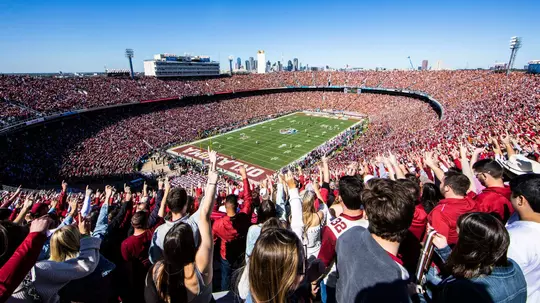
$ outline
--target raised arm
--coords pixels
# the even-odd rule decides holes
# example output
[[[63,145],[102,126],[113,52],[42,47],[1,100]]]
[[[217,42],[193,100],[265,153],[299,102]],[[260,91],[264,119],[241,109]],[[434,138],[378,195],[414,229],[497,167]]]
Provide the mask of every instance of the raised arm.
[[[329,183],[330,181],[330,175],[328,162],[328,158],[325,156],[324,156],[320,159],[322,160],[323,176],[323,182]]]
[[[284,196],[284,178],[283,174],[279,173],[278,176],[278,180],[276,198],[276,214],[279,219],[283,221],[287,221],[287,217],[286,204]]]
[[[302,218],[302,204],[294,178],[292,172],[289,171],[285,177],[285,180],[287,184],[289,193],[289,200],[291,211],[291,221],[290,223],[292,231],[297,235],[299,239],[302,239],[302,236],[304,225]]]
[[[472,170],[467,157],[467,151],[463,144],[460,144],[460,158],[462,169],[463,174],[468,177],[468,178],[470,182],[470,186],[468,190],[473,192],[476,193],[476,189],[475,182]]]
[[[501,140],[507,152],[508,158],[515,154],[514,148],[511,143],[511,138],[509,134],[506,134],[506,136],[501,136]]]
[[[142,194],[143,192],[143,197],[148,197],[148,193],[146,181],[145,180],[143,186],[143,190]]]
[[[383,158],[384,167],[379,167],[379,177],[383,178],[383,175],[387,172],[385,172],[384,168],[385,166],[388,170],[388,172],[387,174],[389,178],[389,179],[394,180],[396,179],[396,174],[392,164],[389,159],[390,158],[384,157]]]
[[[23,185],[20,185],[17,189],[15,193],[10,197],[5,199],[0,207],[1,208],[5,208],[9,207],[12,203],[17,197],[20,194],[21,190],[21,186]]]
[[[33,195],[29,195],[31,194],[27,195],[22,208],[15,220],[13,222],[17,224],[19,224],[23,222],[26,215],[31,209],[34,202],[34,198]]]
[[[247,175],[246,169],[244,166],[240,166],[239,171],[240,174],[243,180],[243,185],[244,191],[243,195],[244,197],[244,201],[242,209],[239,211],[245,213],[251,216],[252,210],[253,212],[252,203],[252,197],[251,188]]]
[[[215,200],[214,198],[216,191],[218,176],[216,169],[208,171],[208,179],[204,196],[204,198],[200,207],[200,216],[198,225],[201,237],[201,243],[196,255],[196,263],[197,267],[202,274],[203,275],[205,284],[211,283],[212,279],[213,267],[212,269],[213,255],[213,244],[212,231],[210,217],[214,206]],[[212,163],[211,168],[215,168],[215,163],[217,159],[215,151],[210,151],[209,155],[211,163]]]
[[[124,220],[131,202],[131,192],[127,193],[126,192],[126,196],[122,203],[120,210],[114,218],[109,222],[108,231],[110,231],[113,229],[120,228],[121,225]]]
[[[81,213],[83,217],[85,217],[89,214],[91,209],[90,205],[91,200],[92,188],[91,190],[87,184],[86,188],[85,195],[83,202],[83,205],[81,209]]]
[[[480,155],[480,154],[484,152],[486,150],[483,148],[476,148],[473,153],[471,158],[470,165],[471,170],[472,170],[472,166],[477,162]]]
[[[63,215],[63,211],[65,210],[67,200],[67,196],[68,184],[63,180],[61,184],[62,190],[59,197],[58,198],[58,202],[56,206],[58,216],[59,215]]]
[[[38,218],[31,223],[29,234],[26,237],[6,263],[0,268],[0,301],[5,302],[11,295],[34,265],[36,262],[43,246],[47,238],[45,234],[52,222],[51,218]]]
[[[432,170],[435,175],[435,177],[441,182],[445,181],[444,180],[444,173],[438,164],[438,161],[435,156],[433,152],[426,152],[425,154],[424,163]]]
[[[405,175],[401,168],[400,167],[398,162],[396,156],[389,151],[389,160],[396,174],[396,178],[399,179],[405,179]]]

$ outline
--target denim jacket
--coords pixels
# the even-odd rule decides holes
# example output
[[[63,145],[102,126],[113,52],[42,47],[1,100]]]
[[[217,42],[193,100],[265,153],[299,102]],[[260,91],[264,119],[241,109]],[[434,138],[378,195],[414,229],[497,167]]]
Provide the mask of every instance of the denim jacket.
[[[527,296],[526,282],[523,274],[519,266],[512,260],[508,258],[508,265],[503,267],[494,267],[491,274],[470,279],[462,278],[458,278],[451,276],[443,280],[433,291],[433,302],[458,302],[462,303],[467,302],[513,303],[526,302]],[[445,262],[452,251],[449,247],[435,250]]]

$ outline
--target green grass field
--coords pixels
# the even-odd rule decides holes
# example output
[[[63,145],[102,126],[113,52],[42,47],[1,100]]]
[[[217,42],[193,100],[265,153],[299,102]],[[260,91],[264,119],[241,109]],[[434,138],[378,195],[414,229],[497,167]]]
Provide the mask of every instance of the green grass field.
[[[309,116],[303,113],[295,113],[295,114],[282,117],[245,128],[227,133],[190,144],[205,149],[209,146],[214,150],[223,155],[232,156],[239,160],[254,164],[272,170],[277,170],[298,159],[346,129],[361,121],[352,119],[344,120],[334,118]],[[288,128],[297,129],[295,134],[281,134],[280,131]]]

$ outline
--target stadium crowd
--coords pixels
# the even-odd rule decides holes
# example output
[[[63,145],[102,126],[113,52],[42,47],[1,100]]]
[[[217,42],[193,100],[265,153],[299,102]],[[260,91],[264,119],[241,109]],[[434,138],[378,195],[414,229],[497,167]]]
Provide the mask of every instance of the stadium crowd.
[[[390,72],[280,73],[185,82],[148,79],[131,82],[119,79],[40,79],[22,76],[0,76],[0,96],[44,113],[176,95],[210,94],[216,91],[304,85],[352,85],[420,90],[430,94],[444,106],[444,116],[441,121],[426,103],[408,98],[382,95],[317,92],[282,93],[179,106],[157,105],[151,109],[130,109],[116,114],[82,115],[65,127],[61,123],[3,138],[6,152],[0,157],[3,183],[38,183],[56,180],[129,174],[140,156],[173,142],[190,142],[203,134],[228,130],[269,117],[303,109],[328,109],[354,111],[369,116],[368,130],[328,158],[316,153],[302,167],[272,176],[256,186],[240,168],[241,180],[230,180],[216,173],[216,152],[208,152],[208,168],[189,171],[187,175],[202,185],[184,182],[183,176],[161,180],[153,191],[145,184],[140,191],[108,186],[75,195],[63,181],[60,191],[3,191],[1,197],[0,302],[210,302],[221,297],[218,291],[230,291],[229,295],[250,302],[457,302],[540,302],[540,201],[539,124],[540,77],[514,73],[508,76],[478,71],[417,72]],[[433,244],[435,252],[430,260],[421,253]]]
[[[61,182],[61,191],[3,191],[1,196],[0,238],[3,244],[0,262],[0,300],[8,302],[201,302],[244,300],[248,302],[450,302],[538,302],[540,294],[539,274],[540,186],[540,163],[527,158],[504,135],[501,147],[494,141],[496,155],[490,158],[483,148],[469,149],[466,142],[461,143],[456,161],[447,164],[430,150],[418,159],[418,165],[407,169],[392,153],[378,156],[373,171],[358,162],[348,162],[347,170],[334,175],[335,170],[326,156],[320,160],[317,176],[309,175],[300,169],[279,174],[256,186],[250,182],[244,167],[239,168],[240,181],[232,184],[216,171],[217,153],[209,150],[206,184],[191,188],[173,187],[167,178],[160,180],[154,190],[145,184],[136,192],[126,185],[120,190],[110,186],[77,194],[71,192],[66,182]],[[422,241],[425,248],[433,246],[435,253],[431,259],[422,258]]]

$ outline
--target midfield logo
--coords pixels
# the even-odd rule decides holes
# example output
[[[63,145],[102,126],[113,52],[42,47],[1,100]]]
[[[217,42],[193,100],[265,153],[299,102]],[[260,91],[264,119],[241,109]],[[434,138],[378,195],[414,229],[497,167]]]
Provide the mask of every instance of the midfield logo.
[[[296,129],[292,128],[289,128],[285,129],[280,129],[279,133],[283,135],[296,134],[298,131]]]

